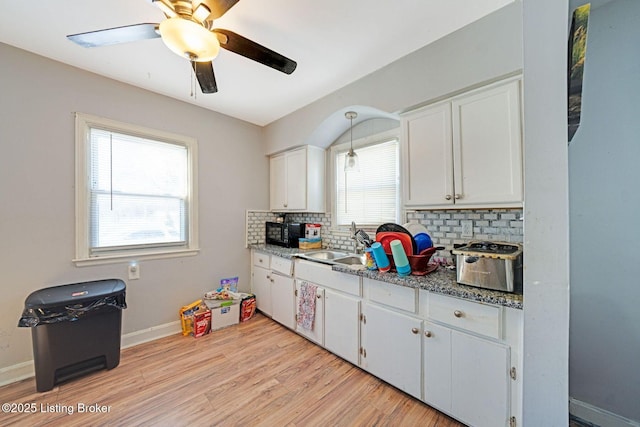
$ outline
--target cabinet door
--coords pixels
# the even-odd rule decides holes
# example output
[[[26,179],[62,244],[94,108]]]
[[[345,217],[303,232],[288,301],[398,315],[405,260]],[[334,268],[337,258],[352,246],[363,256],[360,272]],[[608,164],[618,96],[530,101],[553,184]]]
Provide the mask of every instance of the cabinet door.
[[[252,292],[256,297],[257,308],[263,313],[269,316],[273,315],[272,314],[271,287],[271,281],[270,270],[255,266],[253,268]]]
[[[421,398],[421,320],[370,304],[363,303],[362,341],[363,353],[361,360],[361,366],[374,375],[417,398]]]
[[[304,210],[307,206],[307,158],[306,149],[300,149],[286,153],[286,168],[287,172],[286,183],[287,202],[285,207],[290,210]]]
[[[452,388],[453,392],[451,413],[466,424],[481,427],[504,426],[508,425],[510,402],[510,387],[509,366],[510,354],[508,346],[483,339],[453,330],[451,334]]]
[[[423,380],[424,393],[423,400],[430,405],[447,413],[451,413],[451,403],[452,399],[451,380],[452,371],[451,360],[451,329],[425,321],[424,325],[423,342],[423,368],[424,382]]]
[[[287,202],[286,185],[287,187],[286,174],[286,163],[285,154],[280,154],[270,158],[270,210],[281,210],[286,208]]]
[[[312,341],[324,347],[324,294],[325,290],[321,287],[317,287],[315,305],[315,318],[312,329],[308,330],[302,327],[298,324],[297,320],[300,313],[299,309],[301,292],[300,289],[301,281],[296,279],[296,323],[295,327],[297,332]]]
[[[411,206],[453,204],[453,170],[451,120],[451,110],[450,103],[446,102],[420,111],[403,118],[403,163],[404,197],[405,205]]]
[[[355,365],[358,365],[359,337],[359,328],[360,300],[349,296],[325,289],[324,310],[325,310],[324,317],[325,348]]]
[[[295,300],[294,289],[295,291],[294,278],[271,272],[271,277],[272,281],[271,288],[272,319],[291,329],[295,329]]]
[[[521,204],[523,196],[521,119],[518,80],[507,84],[476,92],[470,95],[457,98],[452,101],[455,201],[456,205],[497,204]]]

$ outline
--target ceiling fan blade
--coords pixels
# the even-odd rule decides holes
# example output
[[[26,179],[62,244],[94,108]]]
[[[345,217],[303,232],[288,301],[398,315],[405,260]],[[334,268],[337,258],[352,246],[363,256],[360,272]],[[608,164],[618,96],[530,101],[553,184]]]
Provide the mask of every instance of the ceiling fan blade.
[[[211,0],[203,2],[207,5],[210,6],[211,12],[208,19],[218,19],[227,12],[230,8],[236,4],[240,0]]]
[[[84,47],[96,47],[148,39],[159,38],[160,34],[156,31],[159,24],[151,23],[143,23],[132,25],[112,28],[70,35],[66,35],[68,39]]]
[[[215,93],[217,92],[217,86],[213,69],[212,62],[200,62],[192,61],[192,66],[201,89],[202,93],[206,94]]]
[[[222,29],[214,29],[213,32],[217,34],[220,42],[220,46],[235,53],[287,74],[291,74],[295,70],[297,66],[296,62],[284,56],[261,45],[231,31]]]

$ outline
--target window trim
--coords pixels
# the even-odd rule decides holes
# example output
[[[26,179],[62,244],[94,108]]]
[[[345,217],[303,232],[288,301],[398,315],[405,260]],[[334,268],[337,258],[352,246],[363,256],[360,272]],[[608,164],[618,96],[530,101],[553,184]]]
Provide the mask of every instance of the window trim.
[[[198,147],[197,140],[193,138],[158,130],[82,113],[75,112],[75,214],[76,252],[73,261],[76,266],[83,266],[129,262],[133,261],[191,256],[196,255],[199,251],[198,228],[198,216],[197,157]],[[91,255],[89,229],[89,178],[88,174],[90,130],[91,127],[99,128],[130,135],[185,146],[188,154],[188,168],[189,192],[187,197],[189,205],[188,214],[188,239],[186,245],[179,248],[164,247],[144,248],[129,248],[103,255]]]
[[[333,144],[330,148],[329,153],[329,169],[330,180],[329,184],[331,189],[330,196],[332,210],[331,221],[331,227],[335,230],[349,230],[348,226],[337,224],[336,181],[335,177],[336,171],[336,164],[335,159],[337,153],[345,153],[351,145],[351,140]],[[353,146],[355,153],[360,148],[386,142],[392,139],[397,140],[398,146],[398,160],[399,168],[402,167],[401,158],[402,160],[401,147],[400,127],[370,135],[353,140]],[[402,187],[402,179],[400,179],[398,185],[396,200],[397,200],[396,209],[397,221],[403,215],[403,209],[401,201]],[[355,224],[360,228],[367,230],[372,228],[374,224]],[[397,172],[401,175],[401,169]]]

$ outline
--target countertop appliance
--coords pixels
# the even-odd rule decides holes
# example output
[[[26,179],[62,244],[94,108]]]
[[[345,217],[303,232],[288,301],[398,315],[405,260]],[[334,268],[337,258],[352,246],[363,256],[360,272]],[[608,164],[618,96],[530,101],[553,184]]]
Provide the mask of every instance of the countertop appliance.
[[[282,223],[278,222],[265,222],[265,241],[267,244],[271,244],[289,248],[299,248],[299,239],[305,237],[305,223],[285,222]]]
[[[473,241],[461,247],[456,248],[450,252],[456,256],[456,262],[457,282],[461,284],[506,292],[522,293],[523,253],[521,245],[513,243],[482,241]]]

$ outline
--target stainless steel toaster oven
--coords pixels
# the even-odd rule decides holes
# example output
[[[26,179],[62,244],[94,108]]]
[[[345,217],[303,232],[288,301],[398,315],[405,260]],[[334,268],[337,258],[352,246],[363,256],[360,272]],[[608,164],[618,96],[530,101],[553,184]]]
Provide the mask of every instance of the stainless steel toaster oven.
[[[454,249],[451,253],[456,256],[456,266],[457,282],[461,284],[506,292],[522,293],[523,263],[523,253],[521,245],[513,243],[478,241],[473,241],[464,246]]]

